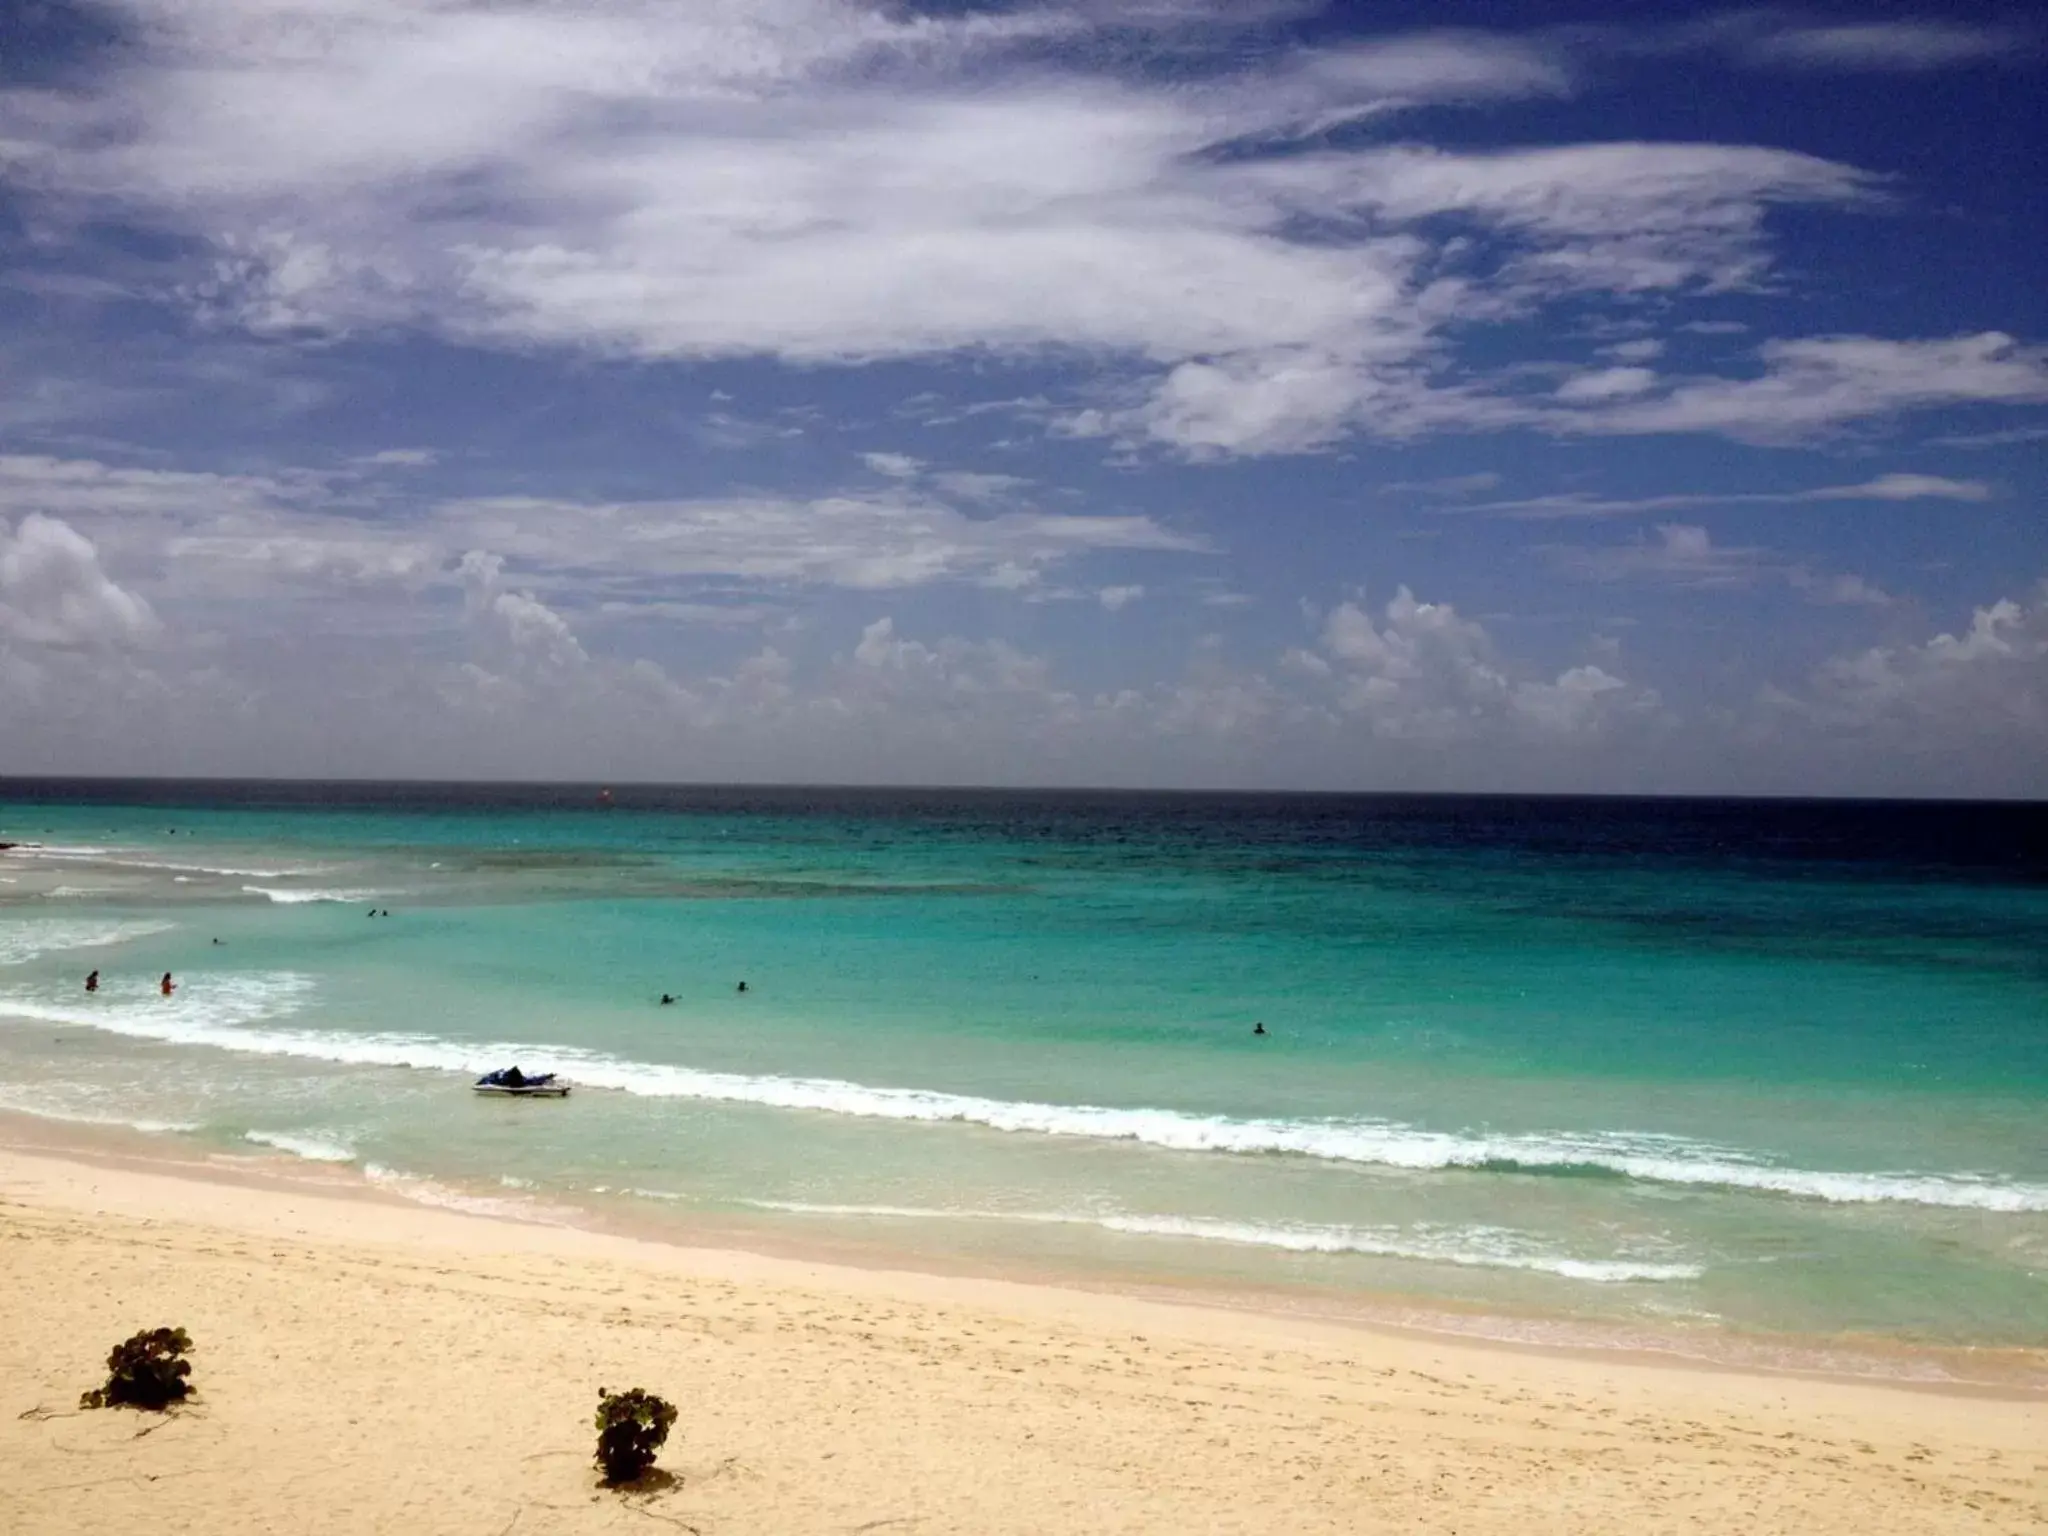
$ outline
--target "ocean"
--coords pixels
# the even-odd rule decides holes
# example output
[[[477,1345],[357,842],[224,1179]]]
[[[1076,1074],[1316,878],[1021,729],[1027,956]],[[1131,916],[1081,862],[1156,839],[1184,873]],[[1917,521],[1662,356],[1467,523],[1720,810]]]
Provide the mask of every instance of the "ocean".
[[[1206,1295],[1529,1338],[1883,1371],[2048,1376],[2048,806],[729,788],[566,786],[1,782],[0,1110],[150,1131],[184,1153],[352,1168],[407,1198],[483,1211]],[[474,1074],[513,1063],[575,1082],[566,1101],[494,1102],[467,1091]]]

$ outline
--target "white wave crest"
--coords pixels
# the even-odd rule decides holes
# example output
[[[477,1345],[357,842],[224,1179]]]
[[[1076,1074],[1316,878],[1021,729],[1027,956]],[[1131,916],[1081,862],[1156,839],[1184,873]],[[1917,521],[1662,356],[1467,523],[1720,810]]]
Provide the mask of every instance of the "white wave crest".
[[[253,1144],[271,1147],[305,1160],[326,1163],[350,1163],[357,1157],[354,1149],[344,1143],[307,1135],[251,1130],[244,1133],[244,1139]]]
[[[574,1213],[546,1205],[529,1198],[497,1198],[474,1194],[430,1179],[371,1162],[363,1167],[366,1178],[417,1204],[472,1215],[557,1226],[573,1225]]]
[[[261,879],[292,878],[321,872],[321,867],[258,868],[172,861],[139,859],[108,860],[129,868],[163,870],[186,874],[200,874]]]
[[[169,871],[188,874],[206,874],[264,879],[286,878],[318,873],[326,866],[262,868],[201,863],[138,856],[143,850],[87,845],[49,845],[23,844],[6,851],[10,856],[26,859],[60,862],[87,862],[121,868]]]
[[[0,966],[21,965],[43,954],[75,949],[109,946],[175,929],[175,924],[162,921],[130,921],[98,922],[64,919],[27,919],[0,929]]]
[[[184,978],[173,997],[161,997],[149,977],[126,978],[104,983],[99,994],[52,1002],[46,996],[0,994],[0,1017],[75,1026],[168,1043],[214,1045],[236,1048],[247,1025],[290,1017],[314,995],[316,985],[311,977],[291,972],[205,973]],[[261,1054],[279,1054],[259,1035],[250,1037],[250,1048]]]
[[[1091,1226],[1123,1234],[1227,1243],[1306,1253],[1376,1257],[1443,1263],[1461,1267],[1502,1268],[1540,1272],[1596,1283],[1662,1282],[1698,1278],[1704,1270],[1697,1264],[1652,1261],[1637,1258],[1585,1259],[1551,1252],[1526,1234],[1492,1226],[1389,1228],[1363,1228],[1296,1223],[1260,1223],[1173,1216],[993,1211],[749,1201],[756,1208],[802,1214],[928,1220],[972,1220]]]
[[[146,1006],[91,1010],[0,999],[0,1011],[182,1043],[351,1064],[433,1069],[472,1074],[516,1060],[557,1071],[580,1085],[650,1097],[733,1103],[909,1122],[974,1124],[1005,1132],[1129,1141],[1176,1151],[1293,1155],[1372,1167],[1415,1171],[1466,1170],[1536,1175],[1588,1173],[1667,1184],[1730,1188],[1848,1204],[1903,1203],[2010,1213],[2048,1211],[2048,1187],[1978,1174],[1809,1170],[1772,1163],[1735,1149],[1662,1136],[1616,1132],[1499,1135],[1434,1131],[1378,1119],[1238,1119],[1163,1109],[1048,1104],[820,1079],[744,1075],[633,1061],[570,1047],[500,1042],[463,1043],[433,1036],[246,1027],[269,1014],[230,1018],[198,1005],[216,995],[224,978],[205,978],[209,991],[180,995],[189,1008]],[[263,994],[262,1006],[292,1013],[312,986],[309,978],[293,977]]]
[[[14,1092],[0,1091],[0,1110],[60,1123],[129,1129],[151,1134],[185,1135],[198,1132],[204,1127],[198,1122],[174,1121],[84,1111],[47,1105]]]
[[[244,885],[242,889],[244,893],[261,895],[275,903],[290,905],[327,902],[351,904],[374,900],[390,893],[364,889],[294,889]]]

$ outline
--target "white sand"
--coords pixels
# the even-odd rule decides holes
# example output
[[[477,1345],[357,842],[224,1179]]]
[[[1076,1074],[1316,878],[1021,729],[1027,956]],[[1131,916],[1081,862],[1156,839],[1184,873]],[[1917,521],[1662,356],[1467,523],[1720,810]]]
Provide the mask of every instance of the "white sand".
[[[0,1532],[531,1533],[686,1528],[711,1533],[1458,1532],[1459,1536],[1680,1533],[2048,1532],[2048,1403],[1500,1349],[1005,1282],[831,1267],[471,1217],[314,1190],[249,1187],[167,1170],[0,1150]],[[683,1412],[661,1463],[678,1481],[633,1497],[597,1489],[589,1462],[597,1388],[637,1385],[668,1395]],[[196,1404],[162,1419],[126,1411],[72,1412],[115,1340],[166,1323],[193,1333]]]

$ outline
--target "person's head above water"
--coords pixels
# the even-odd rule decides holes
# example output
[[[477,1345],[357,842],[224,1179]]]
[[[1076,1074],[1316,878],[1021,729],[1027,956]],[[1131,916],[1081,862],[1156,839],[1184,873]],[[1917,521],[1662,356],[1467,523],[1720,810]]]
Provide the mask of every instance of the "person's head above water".
[[[661,1005],[671,1005],[675,1002],[672,995],[665,993],[659,999]]]

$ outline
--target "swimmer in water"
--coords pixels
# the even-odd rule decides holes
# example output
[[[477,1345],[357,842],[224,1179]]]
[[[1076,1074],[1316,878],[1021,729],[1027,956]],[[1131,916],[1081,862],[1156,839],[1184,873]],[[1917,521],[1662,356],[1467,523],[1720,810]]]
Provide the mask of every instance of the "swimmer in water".
[[[740,993],[746,993],[748,990],[748,983],[743,980],[738,983],[736,990]]]
[[[160,983],[160,990],[162,996],[171,997],[177,988],[171,972],[165,972],[162,977]]]
[[[1262,1022],[1257,1022],[1252,1033],[1256,1036],[1265,1036],[1267,1032]]]
[[[96,993],[99,987],[99,970],[92,970],[85,980],[85,992],[90,993]]]
[[[671,994],[663,993],[660,999],[660,1005],[665,1006],[673,1005],[675,1000]]]

